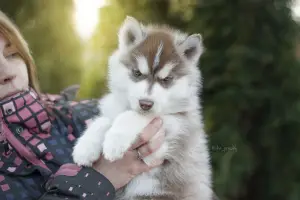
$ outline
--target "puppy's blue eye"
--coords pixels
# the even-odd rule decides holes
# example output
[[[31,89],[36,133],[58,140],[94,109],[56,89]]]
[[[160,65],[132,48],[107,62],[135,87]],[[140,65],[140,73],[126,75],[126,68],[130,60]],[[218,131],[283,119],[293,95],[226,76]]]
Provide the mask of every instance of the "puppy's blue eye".
[[[162,78],[162,82],[166,84],[171,82],[173,79],[173,77],[171,76],[169,76],[167,77],[163,79]]]
[[[142,76],[142,74],[139,70],[135,69],[134,68],[132,72],[133,76],[138,77]]]

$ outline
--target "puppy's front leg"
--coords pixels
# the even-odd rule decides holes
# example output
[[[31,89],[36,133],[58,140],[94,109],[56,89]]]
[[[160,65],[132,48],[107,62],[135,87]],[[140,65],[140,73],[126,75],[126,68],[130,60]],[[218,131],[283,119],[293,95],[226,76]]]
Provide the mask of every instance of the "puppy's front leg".
[[[75,163],[81,166],[92,166],[93,163],[97,160],[98,160],[102,152],[103,143],[105,135],[108,129],[110,128],[111,124],[111,120],[108,118],[99,116],[92,121],[82,135],[77,141],[74,147],[72,155]]]
[[[117,116],[117,117],[114,121],[111,127],[107,132],[105,136],[103,147],[103,153],[105,158],[111,161],[114,161],[123,157],[125,153],[134,143],[138,138],[139,135],[142,131],[150,122],[154,117],[146,116],[141,115],[134,111],[126,111]]]

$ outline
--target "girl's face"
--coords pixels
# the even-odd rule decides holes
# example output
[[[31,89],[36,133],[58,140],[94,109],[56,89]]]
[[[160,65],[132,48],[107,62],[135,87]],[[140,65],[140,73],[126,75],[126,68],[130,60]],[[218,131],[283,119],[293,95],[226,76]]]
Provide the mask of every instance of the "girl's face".
[[[28,89],[29,82],[28,78],[28,74],[26,65],[24,61],[20,56],[16,47],[0,34],[0,100],[4,98],[15,94],[21,91]]]

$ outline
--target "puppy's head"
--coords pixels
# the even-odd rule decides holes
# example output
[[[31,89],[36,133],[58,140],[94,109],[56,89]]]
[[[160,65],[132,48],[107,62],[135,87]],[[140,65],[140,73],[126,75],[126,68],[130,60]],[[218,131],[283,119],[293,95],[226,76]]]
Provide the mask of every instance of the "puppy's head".
[[[197,34],[188,35],[166,26],[152,25],[145,26],[132,17],[127,17],[121,26],[119,33],[119,45],[117,49],[110,58],[109,63],[109,86],[112,92],[117,93],[124,98],[123,101],[127,101],[131,109],[144,113],[150,113],[165,114],[184,111],[188,108],[191,97],[197,94],[200,84],[200,73],[197,66],[200,56],[203,50],[202,45],[201,36]]]

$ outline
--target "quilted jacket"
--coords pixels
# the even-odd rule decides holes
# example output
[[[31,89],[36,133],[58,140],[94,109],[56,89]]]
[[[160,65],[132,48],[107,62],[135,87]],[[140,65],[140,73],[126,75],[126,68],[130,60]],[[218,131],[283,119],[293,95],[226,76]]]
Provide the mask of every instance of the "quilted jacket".
[[[87,124],[99,111],[96,106],[97,100],[88,100],[77,102],[71,100],[72,93],[64,91],[59,95],[46,95],[38,96],[34,89],[29,90],[8,98],[0,100],[0,190],[0,200],[61,200],[63,199],[110,200],[114,199],[115,190],[111,183],[101,174],[91,168],[87,168],[79,167],[72,163],[71,151],[75,141],[83,131]]]

